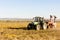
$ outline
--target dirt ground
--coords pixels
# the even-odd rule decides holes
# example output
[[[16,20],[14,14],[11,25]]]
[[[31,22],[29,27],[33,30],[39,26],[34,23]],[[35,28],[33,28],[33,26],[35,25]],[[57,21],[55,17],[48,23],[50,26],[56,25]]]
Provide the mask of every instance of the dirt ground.
[[[0,31],[0,40],[60,40],[60,30],[59,29],[55,30],[57,29],[50,30],[52,29],[42,30],[38,30],[40,31],[34,30],[30,30],[18,29],[5,29],[1,28]]]

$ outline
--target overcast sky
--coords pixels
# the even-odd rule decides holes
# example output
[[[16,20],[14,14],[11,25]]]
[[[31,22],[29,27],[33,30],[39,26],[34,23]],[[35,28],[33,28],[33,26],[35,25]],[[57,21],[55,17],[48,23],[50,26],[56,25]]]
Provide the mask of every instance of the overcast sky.
[[[50,13],[52,15],[56,15],[59,19],[60,17],[60,0],[0,0],[0,18],[33,18],[35,16],[44,16],[45,18],[49,18]]]

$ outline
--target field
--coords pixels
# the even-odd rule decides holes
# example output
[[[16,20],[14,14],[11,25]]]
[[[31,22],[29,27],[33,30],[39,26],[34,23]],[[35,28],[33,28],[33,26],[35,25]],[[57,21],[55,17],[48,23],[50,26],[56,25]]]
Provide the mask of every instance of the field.
[[[57,26],[56,29],[52,29],[42,30],[36,31],[38,30],[32,30],[22,29],[27,26],[27,25],[30,21],[29,22],[27,21],[19,22],[21,21],[0,21],[0,40],[60,40],[60,29],[59,25],[60,27],[60,22],[57,22]],[[20,29],[8,29],[10,28],[22,28]]]
[[[32,22],[30,21],[0,21],[0,29],[1,27],[4,28],[16,28],[27,27],[28,23]]]

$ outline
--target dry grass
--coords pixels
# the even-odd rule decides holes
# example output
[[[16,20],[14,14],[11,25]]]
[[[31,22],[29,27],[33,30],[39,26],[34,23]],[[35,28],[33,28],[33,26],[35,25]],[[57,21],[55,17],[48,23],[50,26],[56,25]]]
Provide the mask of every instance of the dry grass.
[[[60,22],[55,22],[57,23],[57,27],[60,27]]]
[[[60,30],[39,30],[41,31],[33,30],[28,30],[16,29],[0,29],[0,40],[60,40]]]
[[[16,28],[27,27],[27,25],[32,21],[0,21],[0,28]],[[59,27],[60,26],[60,22],[55,22],[57,23],[57,27]]]
[[[1,27],[4,28],[16,28],[27,27],[28,23],[30,23],[30,21],[0,21],[0,29]]]
[[[26,27],[29,22],[27,21],[22,21],[24,22],[20,21],[0,21],[0,40],[60,40],[60,30],[54,30],[56,29],[52,30],[48,30],[50,29],[44,30],[38,30],[40,31],[34,30],[29,30],[17,29],[8,29],[9,27],[16,28]],[[60,28],[59,25],[60,27],[60,22],[57,22],[57,28]]]

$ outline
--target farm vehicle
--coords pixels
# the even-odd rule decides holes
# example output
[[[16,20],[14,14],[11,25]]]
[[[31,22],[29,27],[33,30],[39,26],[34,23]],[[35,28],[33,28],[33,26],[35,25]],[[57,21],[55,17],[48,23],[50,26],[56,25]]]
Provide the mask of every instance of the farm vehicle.
[[[33,29],[37,30],[44,29],[45,21],[43,17],[34,17],[33,19],[34,21],[28,24],[27,28],[28,30]]]

